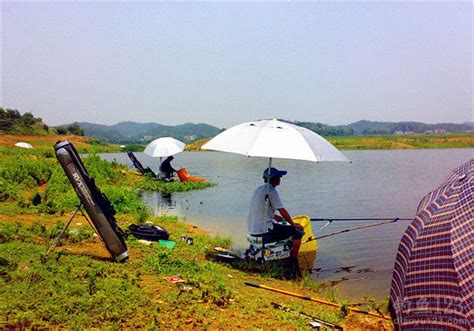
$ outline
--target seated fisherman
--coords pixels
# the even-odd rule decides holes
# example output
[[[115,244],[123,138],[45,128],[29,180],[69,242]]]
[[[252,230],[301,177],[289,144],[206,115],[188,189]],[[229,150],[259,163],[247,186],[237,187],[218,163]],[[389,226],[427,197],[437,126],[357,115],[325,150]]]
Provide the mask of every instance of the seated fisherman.
[[[299,223],[294,223],[288,212],[283,206],[276,188],[280,183],[280,178],[288,173],[285,171],[280,171],[273,167],[264,170],[263,177],[265,183],[257,188],[254,193],[251,202],[247,221],[248,223],[248,233],[252,235],[263,236],[264,242],[270,242],[283,240],[293,236],[293,242],[291,256],[296,260],[301,243],[301,239],[304,234],[303,228]],[[285,225],[281,223],[286,220],[290,225]],[[277,209],[280,215],[274,215]],[[268,207],[266,207],[266,201],[268,198]],[[265,218],[265,209],[267,209]]]
[[[175,158],[172,156],[168,156],[161,164],[159,168],[160,171],[166,180],[171,180],[173,176],[173,173],[177,171],[171,166],[171,161]]]

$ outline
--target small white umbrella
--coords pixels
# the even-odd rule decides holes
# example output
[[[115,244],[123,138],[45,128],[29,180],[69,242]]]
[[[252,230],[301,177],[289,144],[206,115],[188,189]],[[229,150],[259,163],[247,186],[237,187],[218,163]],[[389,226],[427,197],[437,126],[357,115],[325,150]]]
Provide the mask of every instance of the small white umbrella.
[[[311,130],[288,123],[282,122],[274,119],[272,120],[263,120],[243,123],[230,128],[221,133],[202,146],[202,149],[234,153],[252,157],[269,157],[271,165],[271,158],[277,158],[303,160],[315,162],[334,161],[343,161],[350,162],[347,158],[325,139]]]
[[[170,137],[163,137],[154,140],[147,145],[144,151],[144,154],[154,157],[165,157],[173,155],[183,151],[185,146],[185,143]]]
[[[18,142],[14,145],[21,148],[23,148],[30,149],[34,147],[30,144],[25,142]]]

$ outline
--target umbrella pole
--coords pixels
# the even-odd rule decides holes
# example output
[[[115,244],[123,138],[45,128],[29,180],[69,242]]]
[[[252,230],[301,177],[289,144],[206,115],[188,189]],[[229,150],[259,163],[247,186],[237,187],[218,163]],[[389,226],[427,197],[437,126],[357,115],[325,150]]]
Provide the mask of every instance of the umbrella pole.
[[[269,186],[270,184],[268,179],[267,184],[267,188],[265,196],[265,205],[264,220],[264,225],[266,224],[268,216],[269,197]],[[270,156],[267,172],[268,175],[270,173],[271,163],[272,163],[272,159]],[[264,249],[262,249],[262,262],[264,262]]]

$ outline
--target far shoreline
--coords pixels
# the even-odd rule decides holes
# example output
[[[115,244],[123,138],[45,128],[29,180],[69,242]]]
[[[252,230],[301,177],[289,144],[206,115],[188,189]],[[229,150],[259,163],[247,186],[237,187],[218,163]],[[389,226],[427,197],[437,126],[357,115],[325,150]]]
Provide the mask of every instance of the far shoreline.
[[[465,132],[463,133],[429,134],[391,135],[375,135],[353,136],[325,136],[326,139],[337,148],[341,150],[395,150],[418,149],[442,149],[465,148],[474,148],[474,132]],[[213,138],[205,138],[186,145],[185,151],[193,151],[206,152],[200,147]]]

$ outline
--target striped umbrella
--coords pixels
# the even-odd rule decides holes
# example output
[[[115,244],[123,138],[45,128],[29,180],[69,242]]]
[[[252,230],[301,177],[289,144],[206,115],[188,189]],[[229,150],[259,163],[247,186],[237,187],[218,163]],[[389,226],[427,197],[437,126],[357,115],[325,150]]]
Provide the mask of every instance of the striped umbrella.
[[[438,188],[424,197],[420,204],[415,218],[402,237],[395,262],[391,288],[391,309],[396,327],[402,330],[474,330],[474,223],[473,214],[474,206],[473,187],[474,158],[452,171],[452,172]]]

